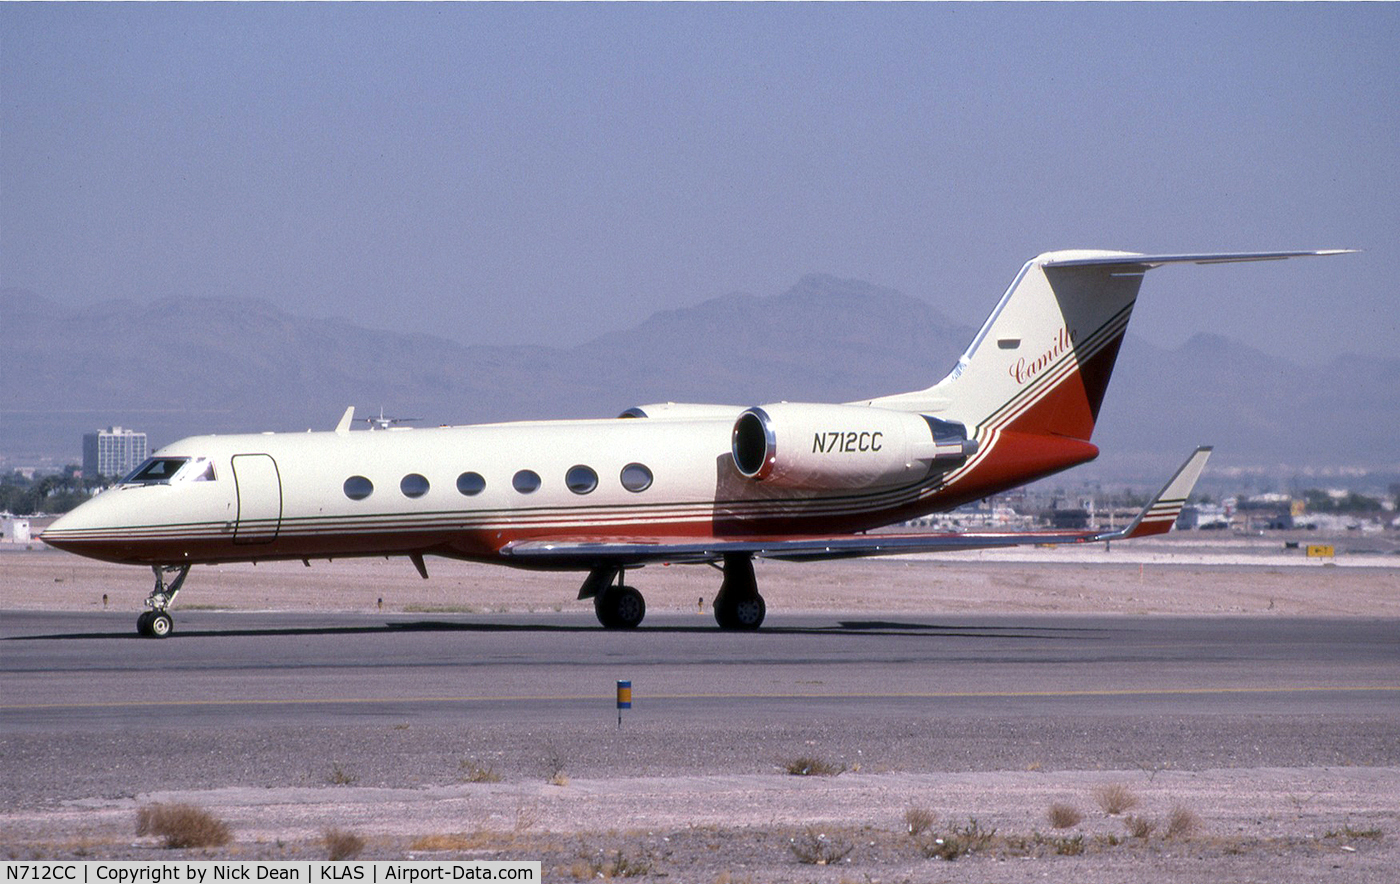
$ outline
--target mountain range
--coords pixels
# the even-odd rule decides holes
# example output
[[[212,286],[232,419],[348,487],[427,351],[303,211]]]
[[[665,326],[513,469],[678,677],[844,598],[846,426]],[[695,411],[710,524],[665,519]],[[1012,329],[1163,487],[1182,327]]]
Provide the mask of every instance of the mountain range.
[[[429,334],[366,329],[344,320],[298,316],[262,299],[173,298],[146,303],[111,301],[74,309],[20,289],[0,289],[0,342],[6,382],[0,405],[0,455],[10,461],[47,456],[77,461],[83,433],[115,423],[148,432],[152,448],[195,433],[330,429],[350,403],[360,416],[379,412],[422,419],[420,425],[563,417],[610,417],[633,405],[663,401],[725,402],[743,406],[775,401],[846,401],[925,387],[945,375],[975,333],[921,300],[863,282],[810,274],[786,292],[768,297],[734,294],[655,314],[637,325],[571,348],[452,341]],[[1321,367],[1301,367],[1221,335],[1200,333],[1175,350],[1162,349],[1131,333],[1125,341],[1094,439],[1104,453],[1092,468],[1105,478],[1161,476],[1198,443],[1216,444],[1218,464],[1291,470],[1309,467],[1393,468],[1400,459],[1394,439],[1400,416],[1400,359],[1347,355]]]

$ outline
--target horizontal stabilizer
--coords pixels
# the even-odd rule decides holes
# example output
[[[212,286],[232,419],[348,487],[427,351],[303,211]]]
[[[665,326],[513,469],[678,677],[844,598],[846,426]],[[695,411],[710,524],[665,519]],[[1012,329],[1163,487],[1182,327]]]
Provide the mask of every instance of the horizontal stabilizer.
[[[1354,253],[1358,250],[1344,249],[1281,251],[1229,253],[1167,254],[1154,255],[1123,252],[1072,251],[1046,253],[1037,259],[1037,263],[1047,267],[1073,267],[1135,265],[1147,268],[1177,263],[1213,264],[1279,260],[1298,257],[1327,256]]]

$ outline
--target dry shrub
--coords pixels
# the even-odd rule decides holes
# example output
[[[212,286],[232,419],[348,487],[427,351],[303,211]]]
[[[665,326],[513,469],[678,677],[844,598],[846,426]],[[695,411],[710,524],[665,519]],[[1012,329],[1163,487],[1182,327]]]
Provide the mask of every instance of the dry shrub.
[[[1050,847],[1057,855],[1066,856],[1078,856],[1083,854],[1085,850],[1084,837],[1082,833],[1071,837],[1038,838],[1040,842]]]
[[[636,857],[627,856],[620,850],[610,857],[600,851],[594,854],[584,854],[571,868],[572,877],[585,880],[642,877],[650,875],[653,867],[652,861],[645,853]]]
[[[1151,820],[1144,817],[1129,815],[1123,819],[1126,829],[1131,836],[1138,839],[1145,839],[1150,836],[1154,828],[1154,824]]]
[[[355,833],[335,828],[326,830],[323,834],[323,840],[326,846],[329,860],[333,861],[354,859],[362,852],[365,846],[365,840]]]
[[[926,858],[953,861],[962,856],[989,850],[994,846],[997,829],[984,829],[975,818],[970,818],[967,826],[951,828],[940,837],[936,837],[921,844],[921,848]]]
[[[1100,786],[1094,790],[1094,796],[1097,803],[1104,812],[1110,815],[1117,815],[1138,806],[1138,798],[1127,786],[1121,783],[1109,783]]]
[[[1061,802],[1051,804],[1047,812],[1047,818],[1053,828],[1060,829],[1070,828],[1079,824],[1084,819],[1081,811],[1075,807]]]
[[[491,765],[484,765],[472,759],[467,759],[459,762],[460,779],[470,783],[496,783],[502,781],[502,777]]]
[[[490,841],[489,833],[480,831],[468,833],[436,833],[420,836],[409,843],[409,849],[415,851],[462,851],[483,849]]]
[[[1322,836],[1327,839],[1344,839],[1348,840],[1363,839],[1381,839],[1385,833],[1379,827],[1373,827],[1364,829],[1353,827],[1348,823],[1340,830],[1330,830]]]
[[[352,785],[357,781],[358,777],[342,768],[338,762],[333,762],[331,771],[327,777],[328,783],[332,785]]]
[[[529,830],[540,820],[541,811],[538,805],[519,802],[516,807],[513,831],[518,834]]]
[[[936,815],[929,809],[922,807],[911,807],[906,812],[904,818],[908,834],[917,837],[930,828],[936,820]]]
[[[830,838],[814,829],[808,829],[803,836],[790,839],[790,848],[799,861],[806,864],[827,865],[839,862],[852,852],[854,845],[841,839]]]
[[[551,749],[545,760],[546,782],[559,787],[567,787],[571,780],[565,770],[565,764],[563,756],[556,749]]]
[[[1186,839],[1191,837],[1202,828],[1202,822],[1198,815],[1189,809],[1181,805],[1175,805],[1167,818],[1165,833],[1166,838],[1179,839]]]
[[[785,763],[783,767],[788,774],[796,776],[837,776],[846,770],[845,765],[836,765],[815,757],[801,756]]]
[[[164,847],[170,849],[216,847],[228,844],[233,838],[227,824],[202,809],[186,804],[167,804],[157,803],[139,808],[137,812],[136,831],[137,836],[153,835],[162,839]]]

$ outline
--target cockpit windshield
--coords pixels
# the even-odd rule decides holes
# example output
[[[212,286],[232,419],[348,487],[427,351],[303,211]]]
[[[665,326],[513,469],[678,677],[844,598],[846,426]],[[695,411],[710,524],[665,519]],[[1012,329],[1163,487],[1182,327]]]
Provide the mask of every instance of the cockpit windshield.
[[[205,458],[171,457],[156,457],[148,459],[123,479],[120,484],[125,485],[145,485],[168,484],[174,481],[215,481],[214,463]]]

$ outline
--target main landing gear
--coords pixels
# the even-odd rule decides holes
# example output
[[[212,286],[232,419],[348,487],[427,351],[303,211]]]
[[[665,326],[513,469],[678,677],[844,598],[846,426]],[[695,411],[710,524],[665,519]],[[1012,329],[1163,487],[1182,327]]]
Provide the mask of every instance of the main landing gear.
[[[732,631],[752,631],[760,628],[766,613],[766,605],[757,588],[751,556],[744,554],[724,555],[724,579],[713,605],[715,620],[721,629]],[[625,569],[617,566],[603,566],[594,569],[584,581],[579,594],[580,599],[592,598],[599,622],[607,629],[633,629],[642,622],[646,611],[645,599],[640,592],[624,583]]]
[[[603,566],[592,570],[579,591],[579,599],[593,598],[595,613],[599,621],[606,629],[632,629],[639,625],[645,616],[646,607],[644,598],[639,591],[623,583],[625,569],[615,566]]]
[[[751,557],[746,554],[730,554],[724,556],[724,577],[720,591],[713,604],[714,617],[721,629],[737,631],[754,631],[760,627],[766,614],[766,604],[758,591]]]
[[[155,577],[155,585],[145,603],[149,610],[139,615],[137,623],[137,633],[143,637],[164,638],[173,630],[173,619],[168,610],[189,572],[190,566],[157,566],[152,567]],[[168,574],[175,574],[174,578],[167,586],[165,579]]]

